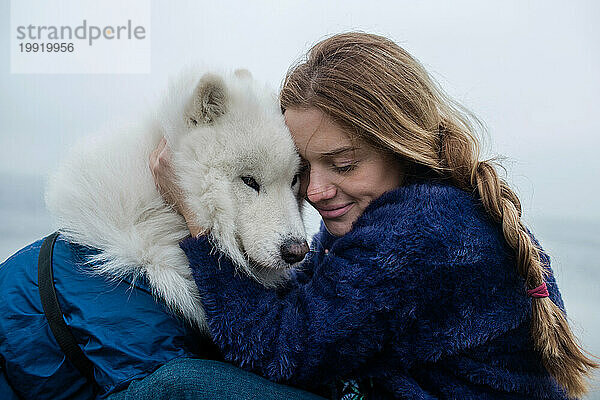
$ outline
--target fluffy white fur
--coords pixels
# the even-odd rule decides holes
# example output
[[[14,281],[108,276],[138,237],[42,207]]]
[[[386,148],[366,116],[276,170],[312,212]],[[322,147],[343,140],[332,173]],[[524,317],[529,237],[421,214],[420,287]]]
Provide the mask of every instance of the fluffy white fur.
[[[169,308],[204,329],[204,312],[185,256],[177,243],[189,234],[183,218],[165,203],[156,189],[148,165],[149,155],[164,135],[171,149],[173,166],[189,207],[196,214],[198,226],[210,229],[211,239],[217,247],[231,258],[240,270],[266,285],[275,285],[287,277],[291,268],[281,257],[280,246],[285,239],[304,240],[305,234],[300,212],[301,202],[297,199],[298,184],[292,185],[298,167],[299,159],[272,91],[256,83],[246,70],[230,74],[204,73],[197,69],[188,69],[171,82],[159,106],[147,119],[96,137],[88,138],[77,145],[50,180],[46,194],[46,204],[69,241],[101,250],[94,258],[94,271],[111,279],[146,276],[156,296],[165,301]],[[246,185],[241,177],[252,177],[260,186],[259,192]]]

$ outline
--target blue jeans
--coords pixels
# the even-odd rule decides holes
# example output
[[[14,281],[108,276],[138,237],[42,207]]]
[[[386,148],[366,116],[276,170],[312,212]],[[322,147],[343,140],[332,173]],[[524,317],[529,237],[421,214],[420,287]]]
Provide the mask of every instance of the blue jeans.
[[[184,358],[174,360],[164,365],[145,378],[131,383],[127,389],[109,396],[108,400],[134,400],[166,399],[181,400],[185,399],[236,400],[244,400],[248,399],[265,400],[324,400],[319,396],[302,390],[272,382],[262,377],[223,362],[209,360]]]

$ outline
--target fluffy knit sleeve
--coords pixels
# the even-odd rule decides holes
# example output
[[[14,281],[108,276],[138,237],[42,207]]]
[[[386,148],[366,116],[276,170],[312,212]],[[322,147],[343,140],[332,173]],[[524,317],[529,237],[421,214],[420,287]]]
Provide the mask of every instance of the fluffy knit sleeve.
[[[204,305],[210,331],[216,343],[221,347],[226,359],[276,381],[285,381],[310,387],[332,376],[343,376],[359,366],[370,355],[382,349],[389,331],[390,313],[400,313],[394,300],[401,296],[392,283],[398,279],[397,273],[365,264],[365,260],[375,256],[374,249],[358,245],[342,252],[330,251],[321,264],[315,267],[315,277],[302,285],[293,285],[286,289],[267,289],[250,279],[236,273],[232,264],[226,257],[216,255],[206,237],[190,238],[180,243],[188,258]]]

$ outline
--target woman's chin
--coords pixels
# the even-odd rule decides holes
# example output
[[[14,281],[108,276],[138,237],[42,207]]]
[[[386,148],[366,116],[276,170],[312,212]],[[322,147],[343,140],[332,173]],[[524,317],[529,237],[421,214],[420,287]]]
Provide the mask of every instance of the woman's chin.
[[[334,236],[339,236],[337,237],[343,236],[351,230],[352,225],[353,224],[345,221],[324,220],[323,221],[326,228],[329,233]]]

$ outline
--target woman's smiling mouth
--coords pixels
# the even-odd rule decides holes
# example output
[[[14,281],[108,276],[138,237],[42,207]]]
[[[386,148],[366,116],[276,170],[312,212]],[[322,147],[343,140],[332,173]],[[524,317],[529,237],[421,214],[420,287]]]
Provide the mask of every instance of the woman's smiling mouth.
[[[355,203],[350,203],[346,205],[342,205],[323,207],[315,207],[321,216],[325,219],[331,219],[340,217],[347,213],[352,207]]]

